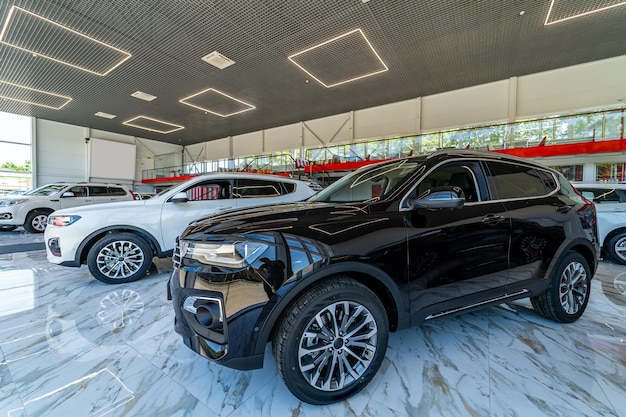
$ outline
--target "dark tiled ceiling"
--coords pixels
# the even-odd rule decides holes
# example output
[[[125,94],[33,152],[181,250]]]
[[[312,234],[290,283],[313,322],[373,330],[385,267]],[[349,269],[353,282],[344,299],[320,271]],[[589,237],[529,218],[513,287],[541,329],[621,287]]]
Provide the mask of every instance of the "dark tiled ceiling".
[[[10,99],[0,100],[0,111],[9,112],[184,145],[250,132],[349,111],[626,54],[626,6],[619,0],[374,0],[364,3],[360,0],[176,0],[1,0],[0,21],[8,23],[3,40],[38,54],[0,43],[0,94],[25,101],[47,100],[55,107],[67,100],[48,96],[45,92],[73,98],[59,111]],[[327,89],[296,66],[288,57],[359,28],[389,70]],[[348,78],[383,68],[370,51],[357,35],[298,56],[302,65],[329,82],[344,80],[342,68]],[[179,102],[184,98],[211,88],[255,107],[226,118]],[[222,96],[201,95],[193,102],[200,107],[215,105],[221,115],[249,108],[236,102],[224,101]],[[186,127],[168,134],[145,131],[122,123],[141,115],[161,129],[160,121]],[[200,59],[214,50],[235,61],[234,65],[220,71]],[[610,6],[607,10],[545,26],[551,4],[550,22]],[[139,90],[158,97],[149,103],[129,96]],[[41,56],[45,55],[95,70],[90,73]],[[97,75],[125,56],[124,52],[133,55],[104,76]],[[112,121],[94,116],[99,111],[118,115]],[[12,6],[17,6],[11,20],[7,20]],[[95,44],[80,34],[100,40]],[[56,25],[72,28],[76,32],[68,32]]]

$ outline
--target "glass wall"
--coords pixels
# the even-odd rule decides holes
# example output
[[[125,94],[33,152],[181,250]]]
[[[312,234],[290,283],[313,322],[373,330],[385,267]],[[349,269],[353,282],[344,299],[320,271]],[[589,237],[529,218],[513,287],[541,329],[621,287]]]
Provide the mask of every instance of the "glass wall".
[[[596,181],[603,182],[617,182],[626,181],[626,163],[608,163],[604,164],[600,163],[596,165]]]
[[[486,150],[491,150],[538,146],[542,143],[548,145],[592,141],[624,139],[625,108],[566,115],[561,115],[509,123],[498,123],[486,126],[478,126],[434,132],[426,132],[420,135],[363,140],[323,147],[307,148],[302,155],[299,149],[260,155],[255,155],[197,163],[184,167],[183,172],[196,173],[199,167],[207,170],[203,172],[218,171],[245,170],[264,172],[289,172],[311,163],[322,164],[369,160],[382,160],[420,154],[428,154],[440,149],[448,148]],[[598,180],[609,181],[620,178],[619,167],[609,164],[598,167]],[[572,181],[582,181],[582,165],[558,167]],[[143,176],[150,177],[149,173]]]
[[[570,181],[583,181],[583,165],[568,165],[566,166],[552,166],[552,168],[560,172]]]
[[[31,151],[31,118],[24,116],[0,112],[0,144],[0,194],[24,191],[32,188]]]

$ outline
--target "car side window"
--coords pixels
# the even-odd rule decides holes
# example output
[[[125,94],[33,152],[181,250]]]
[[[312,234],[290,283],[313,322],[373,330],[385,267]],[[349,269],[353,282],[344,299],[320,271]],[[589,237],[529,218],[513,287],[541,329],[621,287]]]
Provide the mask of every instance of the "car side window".
[[[107,196],[108,194],[108,187],[104,186],[89,186],[89,196],[94,197],[100,197]]]
[[[230,186],[228,183],[212,182],[205,182],[203,183],[195,184],[194,186],[186,190],[188,201],[203,201],[233,198],[230,194]]]
[[[420,182],[416,190],[415,198],[434,188],[439,187],[458,187],[462,189],[466,202],[474,202],[481,201],[480,195],[477,191],[476,174],[470,166],[464,164],[454,163],[449,163],[437,169],[431,173]]]
[[[592,188],[576,187],[580,191],[582,195],[597,204],[608,203],[621,203],[626,202],[626,190],[615,189],[611,187],[603,188]]]
[[[122,188],[118,187],[108,187],[108,189],[109,195],[114,196],[124,196],[126,195],[126,191]]]
[[[499,199],[513,199],[535,197],[546,195],[555,190],[557,186],[553,176],[547,172],[542,171],[525,165],[489,161],[487,163],[489,170],[487,177],[488,183],[495,197]]]
[[[68,192],[72,192],[74,195],[74,197],[86,197],[87,195],[87,187],[83,186],[74,186],[69,189]]]
[[[238,179],[233,188],[233,194],[234,198],[248,198],[271,197],[280,196],[286,192],[282,189],[280,183],[276,181],[270,181],[251,179]]]

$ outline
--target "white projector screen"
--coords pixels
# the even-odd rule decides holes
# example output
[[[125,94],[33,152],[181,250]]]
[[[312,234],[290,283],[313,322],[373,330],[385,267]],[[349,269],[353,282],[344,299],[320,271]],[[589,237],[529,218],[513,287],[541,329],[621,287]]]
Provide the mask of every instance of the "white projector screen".
[[[136,152],[136,145],[91,138],[89,142],[90,144],[89,162],[91,178],[115,179],[124,180],[135,180]]]

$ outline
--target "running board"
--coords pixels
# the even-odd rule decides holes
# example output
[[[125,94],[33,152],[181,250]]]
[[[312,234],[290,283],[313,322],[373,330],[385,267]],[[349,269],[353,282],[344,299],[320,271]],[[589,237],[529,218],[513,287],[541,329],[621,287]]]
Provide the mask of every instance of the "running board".
[[[470,305],[451,310],[449,310],[429,315],[424,320],[428,320],[441,317],[443,316],[460,312],[477,307],[482,305],[494,303],[498,301],[501,301],[519,296],[530,292],[529,290],[524,289],[512,294],[508,294],[498,297]]]

